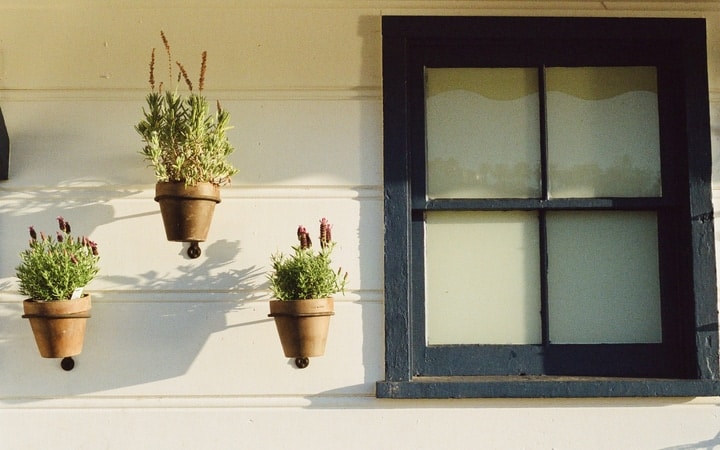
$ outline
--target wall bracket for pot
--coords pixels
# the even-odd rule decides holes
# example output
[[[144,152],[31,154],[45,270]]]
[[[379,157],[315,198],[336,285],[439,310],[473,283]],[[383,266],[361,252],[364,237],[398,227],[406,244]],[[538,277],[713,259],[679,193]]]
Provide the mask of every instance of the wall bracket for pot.
[[[303,369],[309,366],[309,358],[307,357],[298,357],[296,358],[295,359],[295,364],[299,369]]]
[[[70,371],[74,368],[75,364],[74,358],[70,357],[66,357],[61,360],[61,368],[66,371]]]
[[[187,255],[192,259],[194,259],[198,258],[201,254],[201,249],[200,249],[198,241],[190,241],[190,245],[187,250]]]

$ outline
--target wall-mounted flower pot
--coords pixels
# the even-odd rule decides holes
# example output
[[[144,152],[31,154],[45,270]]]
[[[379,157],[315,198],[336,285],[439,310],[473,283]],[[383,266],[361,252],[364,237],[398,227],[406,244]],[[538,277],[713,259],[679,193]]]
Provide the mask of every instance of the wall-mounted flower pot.
[[[159,203],[167,239],[168,241],[187,242],[202,242],[206,240],[214,212],[216,204],[220,202],[220,191],[219,186],[206,182],[199,183],[195,186],[187,186],[182,182],[158,182],[156,186],[156,193],[155,200]]]
[[[86,295],[77,299],[56,301],[37,301],[30,299],[22,301],[25,314],[21,317],[29,319],[39,352],[43,358],[64,358],[77,355],[82,352],[87,320],[90,316],[91,302],[91,295]]]
[[[285,357],[304,359],[311,357],[324,355],[329,327],[330,318],[334,313],[334,302],[332,298],[324,298],[320,299],[294,300],[287,301],[273,300],[269,302],[270,308],[270,316],[274,319]],[[300,365],[296,359],[296,364]]]

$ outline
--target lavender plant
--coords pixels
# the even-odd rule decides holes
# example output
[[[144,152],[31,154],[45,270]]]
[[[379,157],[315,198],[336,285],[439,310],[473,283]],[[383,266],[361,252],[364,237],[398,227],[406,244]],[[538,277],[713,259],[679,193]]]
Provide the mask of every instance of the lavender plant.
[[[317,253],[313,250],[310,236],[305,227],[300,225],[297,231],[297,236],[300,244],[292,247],[294,253],[288,256],[278,252],[271,257],[273,271],[268,275],[271,290],[276,298],[280,300],[293,300],[323,298],[339,292],[343,292],[347,279],[348,273],[342,274],[342,267],[335,271],[331,268],[331,261],[330,256],[335,244],[332,240],[331,231],[332,226],[324,217],[320,222],[320,235],[319,239],[321,248]]]
[[[168,69],[170,81],[174,81],[173,68],[175,64],[178,68],[177,83],[174,89],[166,90],[161,81],[156,87],[155,74],[155,48],[151,54],[149,82],[152,90],[146,97],[147,109],[143,109],[144,118],[134,127],[141,136],[145,145],[140,152],[153,168],[157,180],[163,182],[170,181],[183,182],[188,186],[193,186],[200,182],[208,182],[219,185],[229,184],[231,176],[237,173],[237,169],[228,161],[228,157],[234,150],[228,139],[226,132],[231,128],[229,124],[230,115],[217,101],[217,111],[212,115],[206,99],[202,94],[205,80],[207,52],[203,51],[197,93],[193,92],[193,85],[184,66],[179,62],[173,63],[170,45],[165,35],[161,30],[161,36],[168,60]],[[183,79],[189,90],[189,94],[181,95],[178,91],[178,86]]]
[[[20,253],[22,262],[16,269],[16,275],[19,279],[19,287],[20,293],[38,301],[54,301],[70,299],[74,291],[85,286],[97,275],[99,257],[97,244],[84,236],[73,239],[70,224],[62,217],[57,217],[59,229],[54,237],[45,235],[43,232],[37,233],[33,226],[29,227],[30,239],[29,248]]]

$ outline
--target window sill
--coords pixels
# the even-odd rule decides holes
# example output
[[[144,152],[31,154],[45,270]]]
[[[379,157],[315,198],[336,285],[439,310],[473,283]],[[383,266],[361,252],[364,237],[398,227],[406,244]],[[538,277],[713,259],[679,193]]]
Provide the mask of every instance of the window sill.
[[[490,398],[582,398],[605,397],[693,397],[720,396],[720,380],[698,380],[676,379],[573,377],[538,376],[495,376],[491,377],[417,377],[410,381],[393,382],[389,381],[378,381],[376,388],[376,397],[381,398],[408,399]]]

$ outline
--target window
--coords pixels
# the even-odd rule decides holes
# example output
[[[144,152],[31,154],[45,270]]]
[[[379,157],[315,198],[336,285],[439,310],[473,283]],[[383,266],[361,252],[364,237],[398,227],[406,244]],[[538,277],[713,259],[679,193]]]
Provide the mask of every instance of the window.
[[[707,76],[704,20],[691,19],[509,18],[475,17],[383,17],[383,54],[385,211],[386,379],[377,385],[378,397],[694,396],[719,394],[717,305],[711,194]]]

